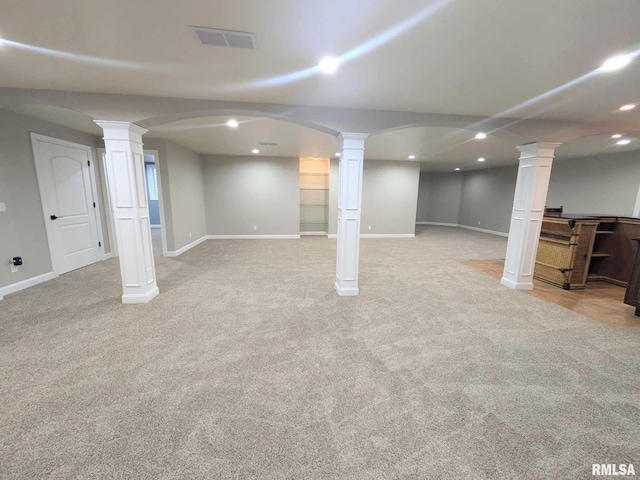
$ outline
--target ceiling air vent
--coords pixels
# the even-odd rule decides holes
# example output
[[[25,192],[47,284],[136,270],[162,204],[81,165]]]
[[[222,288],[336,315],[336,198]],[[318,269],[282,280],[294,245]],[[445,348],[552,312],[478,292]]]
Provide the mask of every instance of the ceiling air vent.
[[[277,143],[267,142],[260,142],[258,143],[262,146],[275,146],[279,145]]]
[[[198,40],[204,45],[225,47],[251,49],[257,49],[257,39],[256,34],[247,32],[235,31],[202,27],[190,26],[190,28]]]

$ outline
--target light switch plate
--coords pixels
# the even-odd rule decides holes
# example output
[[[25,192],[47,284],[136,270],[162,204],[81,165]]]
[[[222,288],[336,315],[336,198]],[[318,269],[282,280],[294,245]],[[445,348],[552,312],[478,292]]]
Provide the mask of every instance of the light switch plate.
[[[6,203],[4,202],[0,202],[0,212],[6,212]]]

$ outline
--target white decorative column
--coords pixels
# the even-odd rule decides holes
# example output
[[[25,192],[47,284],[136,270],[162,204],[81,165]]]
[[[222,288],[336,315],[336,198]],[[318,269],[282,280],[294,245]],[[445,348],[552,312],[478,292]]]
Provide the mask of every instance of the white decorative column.
[[[516,147],[521,151],[507,249],[503,275],[501,283],[510,288],[522,290],[531,290],[533,286],[533,276],[540,233],[554,154],[555,149],[561,144],[557,143],[532,143]]]
[[[151,236],[149,210],[145,184],[144,162],[142,136],[147,130],[129,122],[109,121],[94,121],[103,129],[106,153],[106,174],[115,228],[123,291],[122,303],[146,303],[159,294],[156,282]]]
[[[341,296],[355,296],[359,295],[358,280],[360,227],[362,191],[362,182],[365,138],[369,135],[362,133],[341,133],[338,138],[341,145],[341,154],[339,163],[337,250],[337,260],[335,290]]]

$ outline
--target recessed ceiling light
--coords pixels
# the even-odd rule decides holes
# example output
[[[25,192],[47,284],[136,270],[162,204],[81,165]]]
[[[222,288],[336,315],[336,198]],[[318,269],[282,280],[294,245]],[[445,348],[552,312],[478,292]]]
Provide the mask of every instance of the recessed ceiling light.
[[[624,111],[626,111],[634,109],[637,106],[634,104],[626,104],[628,105],[623,105],[623,106],[619,108],[619,110]]]
[[[257,154],[260,153],[259,149],[253,149],[252,152],[253,154]]]
[[[485,158],[483,157],[479,157],[478,160],[478,162],[485,162]]]
[[[476,134],[475,139],[485,139],[487,136],[487,134],[481,132]]]
[[[461,168],[457,167],[456,166],[455,171],[460,171],[460,169]]]
[[[415,155],[409,155],[408,158],[409,159],[411,160],[415,159]]]
[[[622,136],[622,134],[614,134],[610,137],[614,139],[615,139],[623,137]]]
[[[226,125],[232,128],[237,128],[239,124],[238,123],[236,120],[232,119],[228,121],[227,121]]]
[[[341,152],[336,152],[335,155],[336,157],[340,157],[341,156]]]
[[[624,139],[622,140],[618,140],[620,141],[616,142],[618,145],[626,145],[630,143],[632,141],[628,139]]]
[[[625,67],[630,63],[632,59],[632,55],[617,55],[606,60],[602,65],[600,69],[602,71],[613,71],[618,70]]]
[[[318,66],[322,72],[327,74],[334,73],[338,69],[339,65],[339,60],[334,57],[325,57],[320,61]]]

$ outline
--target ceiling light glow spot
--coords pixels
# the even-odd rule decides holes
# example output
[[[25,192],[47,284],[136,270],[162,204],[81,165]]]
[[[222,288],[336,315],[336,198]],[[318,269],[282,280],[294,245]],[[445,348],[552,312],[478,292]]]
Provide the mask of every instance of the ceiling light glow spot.
[[[601,71],[606,72],[615,71],[623,68],[628,65],[631,61],[633,57],[630,55],[623,54],[625,55],[618,55],[610,58],[605,61],[600,68]]]
[[[615,139],[623,137],[622,136],[622,134],[614,134],[610,137],[614,139]]]
[[[409,155],[408,158],[409,159],[411,160],[415,159],[415,155]]]
[[[340,157],[341,156],[341,152],[336,152],[335,155],[336,157]]]
[[[320,61],[318,66],[323,73],[328,74],[334,73],[338,69],[340,64],[338,59],[334,57],[325,57]]]
[[[487,134],[482,132],[475,134],[475,139],[485,139],[487,136]]]
[[[232,128],[237,128],[239,124],[238,123],[236,120],[232,119],[228,121],[227,121],[226,125]]]
[[[619,110],[624,111],[628,111],[633,109],[637,106],[634,104],[628,104],[620,107]]]
[[[479,157],[478,160],[478,162],[485,162],[485,158],[483,157]]]
[[[252,152],[254,154],[258,154],[260,153],[259,149],[253,149]]]
[[[626,145],[630,143],[631,141],[628,139],[622,139],[617,142],[616,141],[617,145]]]
[[[461,168],[457,167],[453,170],[458,171],[460,171],[460,169]]]

